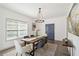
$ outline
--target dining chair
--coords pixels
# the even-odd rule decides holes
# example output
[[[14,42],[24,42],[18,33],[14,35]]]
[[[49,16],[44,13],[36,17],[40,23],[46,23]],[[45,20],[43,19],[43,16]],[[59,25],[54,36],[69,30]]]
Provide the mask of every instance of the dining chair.
[[[24,36],[24,38],[29,38],[29,36]]]
[[[32,50],[30,46],[28,45],[27,45],[23,47],[21,45],[17,40],[14,40],[14,44],[16,49],[16,56],[21,55],[21,56],[24,55],[29,54],[30,56],[30,53]]]
[[[30,37],[36,37],[34,35],[30,35]]]

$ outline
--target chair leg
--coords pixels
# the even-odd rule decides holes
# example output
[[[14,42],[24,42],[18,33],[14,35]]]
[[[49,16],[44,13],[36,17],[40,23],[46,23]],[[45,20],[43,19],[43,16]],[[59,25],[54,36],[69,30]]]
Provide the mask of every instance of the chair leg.
[[[19,53],[16,53],[16,57],[18,54]]]
[[[22,54],[21,55],[22,57]]]
[[[18,53],[16,53],[16,56],[18,56]],[[21,55],[22,57],[22,54]]]

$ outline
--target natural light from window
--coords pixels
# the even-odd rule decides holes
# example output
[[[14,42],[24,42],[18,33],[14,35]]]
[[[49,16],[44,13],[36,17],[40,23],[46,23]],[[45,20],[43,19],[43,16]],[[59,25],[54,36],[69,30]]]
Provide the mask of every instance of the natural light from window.
[[[26,22],[16,20],[10,19],[8,17],[7,22],[7,32],[6,30],[7,34],[6,32],[7,36],[7,40],[11,40],[14,39],[25,36],[29,33],[27,33],[28,31],[28,26]]]

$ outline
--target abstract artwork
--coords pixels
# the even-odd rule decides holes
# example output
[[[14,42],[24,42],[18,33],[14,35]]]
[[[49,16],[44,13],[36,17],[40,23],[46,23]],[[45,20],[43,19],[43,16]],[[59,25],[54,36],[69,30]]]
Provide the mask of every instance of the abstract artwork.
[[[78,9],[79,5],[79,4],[76,4],[73,8],[69,16],[68,17],[67,21],[68,27],[67,29],[69,30],[67,31],[75,35],[79,36],[79,7]]]

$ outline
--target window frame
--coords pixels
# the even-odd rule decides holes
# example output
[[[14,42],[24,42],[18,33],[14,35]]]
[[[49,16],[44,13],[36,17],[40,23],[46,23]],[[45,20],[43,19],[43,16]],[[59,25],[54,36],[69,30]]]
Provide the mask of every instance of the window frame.
[[[13,19],[9,18],[6,18],[6,24],[5,22],[6,26],[5,24],[6,29],[5,34],[6,34],[6,38],[5,36],[6,40],[14,40],[19,38],[23,38],[25,36],[19,36],[18,33],[20,30],[17,29],[17,37],[12,39],[9,39],[8,36],[7,31],[8,33],[7,25],[8,21],[14,21],[18,23],[21,23],[19,22],[27,24],[26,26],[27,26],[27,31],[26,29],[27,33],[28,36],[28,33],[29,27],[28,26],[29,26],[27,22],[18,20]],[[18,24],[17,27],[18,29]]]

